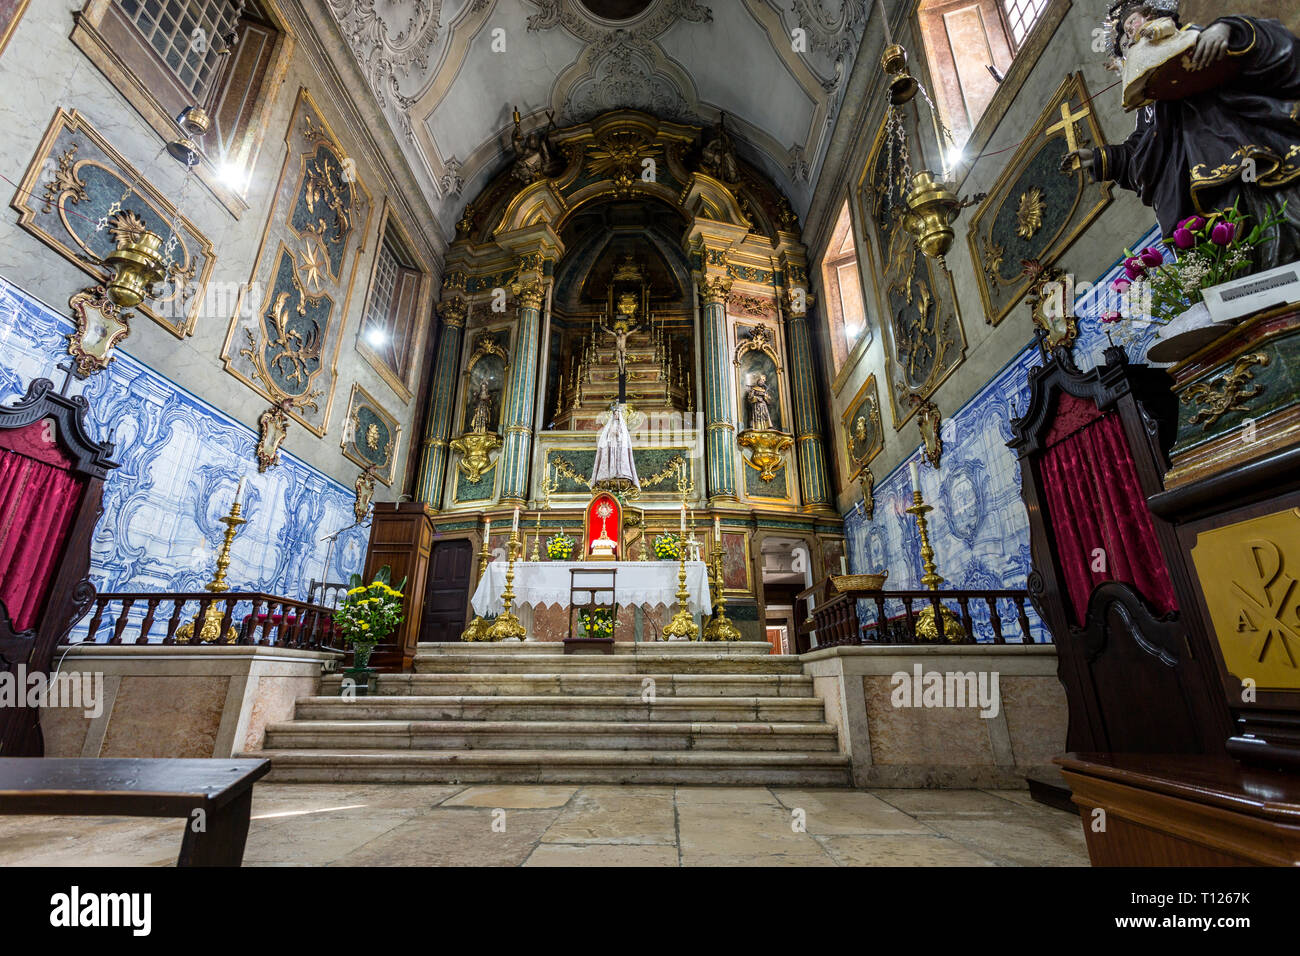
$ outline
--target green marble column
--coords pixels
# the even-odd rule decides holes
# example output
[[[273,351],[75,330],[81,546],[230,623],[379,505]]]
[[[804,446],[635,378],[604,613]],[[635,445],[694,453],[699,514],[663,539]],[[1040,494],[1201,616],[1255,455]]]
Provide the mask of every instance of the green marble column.
[[[807,508],[831,507],[831,501],[816,382],[813,363],[807,309],[797,312],[791,307],[788,312],[790,376],[797,455],[803,502]]]
[[[537,398],[536,373],[540,331],[541,307],[544,297],[543,281],[535,279],[524,283],[515,290],[518,306],[517,334],[513,346],[509,374],[510,383],[507,406],[502,417],[506,424],[503,448],[498,464],[500,471],[500,499],[502,503],[522,504],[526,501],[533,432],[534,409]]]
[[[439,308],[443,329],[435,361],[424,433],[422,455],[415,500],[440,508],[448,455],[448,441],[454,415],[453,405],[458,377],[457,373],[467,312],[466,304],[462,298],[455,297],[440,304]]]
[[[704,279],[701,285],[701,293],[704,303],[702,316],[704,383],[704,398],[706,425],[705,437],[707,490],[709,499],[736,499],[736,434],[730,390],[731,365],[728,354],[725,304],[733,282],[727,276],[711,276]]]

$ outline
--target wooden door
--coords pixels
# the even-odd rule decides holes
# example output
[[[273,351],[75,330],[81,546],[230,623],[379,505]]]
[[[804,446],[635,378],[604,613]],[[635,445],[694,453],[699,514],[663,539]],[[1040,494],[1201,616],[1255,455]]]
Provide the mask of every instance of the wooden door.
[[[449,540],[435,544],[430,557],[424,596],[423,614],[420,633],[420,642],[458,642],[466,624],[466,614],[474,555],[471,542],[467,540]]]

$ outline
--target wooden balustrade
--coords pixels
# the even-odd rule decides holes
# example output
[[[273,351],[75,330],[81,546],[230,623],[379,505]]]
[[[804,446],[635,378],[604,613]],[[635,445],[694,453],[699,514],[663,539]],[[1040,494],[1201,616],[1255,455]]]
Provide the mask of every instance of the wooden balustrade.
[[[189,621],[202,621],[211,606],[222,615],[221,634],[234,628],[237,644],[316,650],[342,650],[342,639],[336,632],[331,608],[258,592],[233,592],[213,593],[205,591],[185,593],[144,592],[100,593],[90,607],[85,640],[92,643],[131,644],[201,645],[197,623],[191,638],[178,637],[178,631]],[[113,621],[105,641],[101,629],[106,616]],[[165,631],[160,631],[159,609],[165,624]],[[132,611],[143,607],[143,616]]]
[[[864,644],[923,644],[936,643],[917,635],[917,623],[925,607],[937,618],[941,643],[977,644],[977,626],[986,623],[972,615],[972,605],[987,608],[992,644],[1036,643],[1026,606],[1029,596],[1026,590],[909,590],[839,589],[828,579],[800,593],[797,599],[811,604],[811,615],[799,627],[800,635],[816,635],[816,647]],[[960,643],[946,640],[940,607],[950,610],[961,623],[964,635]],[[1014,606],[1015,640],[1008,641],[1003,627],[1007,622],[998,604],[1010,601]],[[874,620],[859,621],[858,602],[866,602],[875,611]],[[1040,634],[1050,643],[1050,632],[1040,627]]]

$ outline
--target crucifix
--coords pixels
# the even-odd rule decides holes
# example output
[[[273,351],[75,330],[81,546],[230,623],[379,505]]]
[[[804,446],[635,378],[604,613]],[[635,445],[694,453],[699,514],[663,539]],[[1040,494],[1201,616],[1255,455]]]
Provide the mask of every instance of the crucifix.
[[[65,378],[63,384],[60,389],[60,394],[66,397],[68,393],[69,386],[74,377],[80,380],[83,376],[77,375],[75,367],[71,362],[65,362],[60,364],[56,365],[56,369],[65,372]]]
[[[1058,131],[1064,131],[1067,147],[1067,153],[1072,154],[1080,148],[1080,137],[1075,125],[1080,121],[1090,115],[1090,109],[1083,105],[1077,113],[1071,112],[1070,103],[1068,99],[1061,103],[1061,121],[1045,129],[1045,135],[1049,138]],[[1076,171],[1082,167],[1078,156],[1072,156],[1070,167],[1071,171]]]

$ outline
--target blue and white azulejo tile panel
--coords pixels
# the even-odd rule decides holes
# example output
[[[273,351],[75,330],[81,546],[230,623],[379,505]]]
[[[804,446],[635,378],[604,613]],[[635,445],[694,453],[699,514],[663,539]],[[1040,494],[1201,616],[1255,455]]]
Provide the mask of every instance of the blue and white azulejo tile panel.
[[[247,521],[235,540],[227,577],[232,590],[260,591],[292,599],[306,599],[311,579],[341,581],[362,570],[368,541],[368,524],[354,526],[353,492],[292,455],[282,451],[280,466],[264,474],[256,473],[255,432],[119,349],[109,369],[71,387],[89,400],[88,431],[97,440],[112,439],[120,467],[111,472],[105,487],[102,515],[93,538],[91,580],[99,591],[198,591],[210,578],[225,527],[216,520],[229,510],[240,477],[246,477],[243,514]],[[8,404],[24,393],[32,378],[46,377],[61,385],[65,374],[55,367],[69,359],[65,347],[72,321],[0,277],[0,400]],[[325,536],[346,527],[333,543]]]

